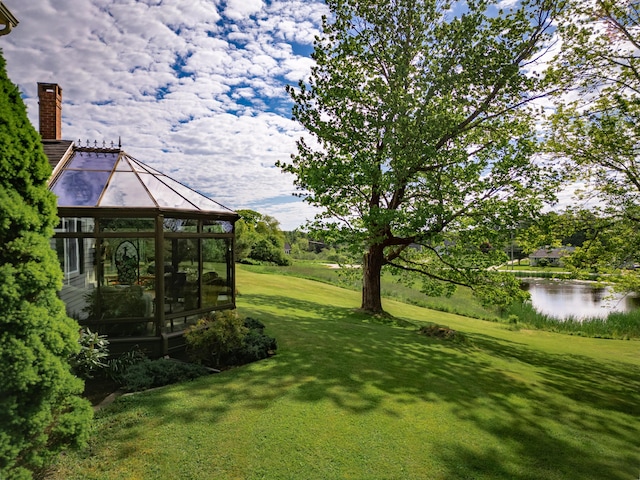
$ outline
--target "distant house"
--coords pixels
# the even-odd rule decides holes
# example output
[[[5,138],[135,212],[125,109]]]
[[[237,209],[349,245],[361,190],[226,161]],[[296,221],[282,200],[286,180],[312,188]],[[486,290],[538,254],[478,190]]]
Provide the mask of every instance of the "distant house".
[[[575,249],[575,247],[568,246],[564,247],[554,247],[546,246],[539,249],[529,255],[530,266],[563,266],[562,258],[567,255],[571,254]]]

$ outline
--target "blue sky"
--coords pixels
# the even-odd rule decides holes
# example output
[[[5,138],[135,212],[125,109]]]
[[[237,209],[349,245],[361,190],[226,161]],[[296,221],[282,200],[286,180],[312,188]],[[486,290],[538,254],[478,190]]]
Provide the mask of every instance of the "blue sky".
[[[312,62],[309,56],[326,8],[321,1],[306,0],[2,0],[21,23],[9,35],[0,38],[0,42],[10,79],[21,89],[33,125],[38,126],[37,82],[57,83],[63,88],[63,118],[62,135],[63,139],[117,142],[120,136],[125,152],[233,209],[249,208],[277,218],[285,230],[294,229],[313,216],[313,210],[294,195],[293,178],[274,166],[276,160],[288,160],[303,129],[290,119],[290,103],[284,87],[308,76]]]

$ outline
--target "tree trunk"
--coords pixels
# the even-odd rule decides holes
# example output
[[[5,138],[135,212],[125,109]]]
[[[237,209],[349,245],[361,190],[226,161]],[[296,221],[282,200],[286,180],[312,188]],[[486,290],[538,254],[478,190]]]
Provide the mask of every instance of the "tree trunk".
[[[367,312],[378,314],[383,312],[381,301],[381,271],[383,263],[383,247],[379,245],[372,245],[364,256],[363,269],[363,277],[362,302],[361,309]]]

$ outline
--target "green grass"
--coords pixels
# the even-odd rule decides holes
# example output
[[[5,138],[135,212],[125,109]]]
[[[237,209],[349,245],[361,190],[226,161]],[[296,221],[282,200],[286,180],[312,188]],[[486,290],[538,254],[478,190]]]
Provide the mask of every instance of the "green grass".
[[[381,277],[381,288],[383,297],[431,309],[489,321],[507,322],[510,315],[518,315],[518,324],[526,327],[574,335],[619,339],[640,338],[640,310],[627,313],[613,313],[606,319],[595,318],[586,320],[570,319],[563,322],[535,311],[530,305],[515,306],[503,312],[483,307],[472,294],[471,289],[464,287],[458,287],[452,296],[430,297],[420,292],[418,288],[399,283],[393,275],[386,273]],[[243,269],[258,273],[278,274],[316,280],[359,291],[361,287],[360,279],[348,281],[342,278],[336,269],[332,269],[323,263],[298,261],[289,267],[265,266],[242,266]],[[559,267],[530,267],[537,270],[534,276],[527,271],[514,270],[515,277],[569,278],[568,274],[558,273]]]
[[[62,455],[51,479],[508,479],[512,480],[565,479],[631,480],[640,474],[640,342],[601,340],[528,330],[510,331],[500,324],[476,320],[387,300],[383,304],[393,316],[418,325],[433,321],[462,332],[468,340],[464,345],[418,335],[414,329],[385,325],[354,310],[359,304],[358,292],[293,277],[252,273],[243,267],[238,270],[239,307],[242,313],[262,320],[279,344],[278,354],[269,359],[198,380],[124,398],[98,413],[88,450]]]
[[[396,277],[389,273],[384,273],[381,278],[381,289],[383,297],[394,299],[410,304],[465,316],[489,320],[496,320],[498,316],[497,312],[483,308],[478,301],[474,298],[470,289],[465,287],[459,287],[451,297],[442,296],[438,297],[430,297],[422,293],[414,286],[408,286],[398,282]],[[307,261],[295,261],[292,265],[285,267],[262,265],[251,266],[243,264],[242,269],[253,272],[292,276],[314,280],[339,286],[356,291],[361,291],[361,279],[348,279],[340,275],[338,269],[329,268],[326,263]]]

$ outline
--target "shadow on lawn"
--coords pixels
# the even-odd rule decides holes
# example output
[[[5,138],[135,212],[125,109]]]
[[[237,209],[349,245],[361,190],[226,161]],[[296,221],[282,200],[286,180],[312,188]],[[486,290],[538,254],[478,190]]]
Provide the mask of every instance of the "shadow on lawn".
[[[258,318],[267,325],[267,332],[279,339],[278,355],[252,368],[243,368],[186,386],[192,402],[207,407],[178,411],[170,408],[171,393],[154,392],[152,409],[157,416],[171,415],[171,422],[217,422],[232,406],[260,410],[284,395],[306,404],[330,400],[336,408],[360,415],[376,409],[390,416],[401,416],[403,411],[386,401],[391,393],[402,403],[445,402],[457,416],[500,440],[505,451],[469,447],[477,443],[466,437],[434,439],[439,456],[450,471],[443,478],[498,477],[518,479],[551,478],[602,478],[628,480],[636,475],[640,466],[640,433],[637,422],[628,421],[640,415],[640,373],[617,365],[595,364],[591,359],[568,355],[554,355],[532,350],[524,345],[481,335],[469,335],[470,345],[459,345],[417,335],[413,329],[393,328],[368,322],[366,316],[346,308],[338,308],[283,296],[243,295],[242,303],[245,314]],[[609,444],[610,450],[594,456],[598,444]],[[519,376],[518,368],[533,369],[536,373]],[[505,367],[500,369],[486,357],[498,358]]]

